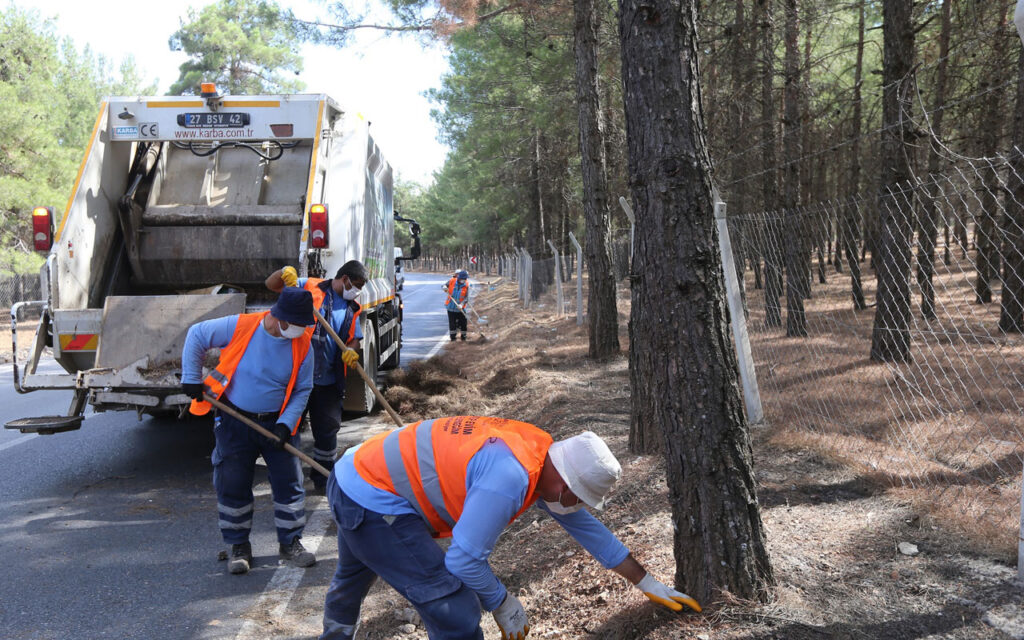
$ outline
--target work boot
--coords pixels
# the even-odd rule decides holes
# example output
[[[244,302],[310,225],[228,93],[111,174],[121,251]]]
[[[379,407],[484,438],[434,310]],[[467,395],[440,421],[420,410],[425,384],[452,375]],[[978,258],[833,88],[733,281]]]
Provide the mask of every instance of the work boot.
[[[456,336],[453,332],[451,335],[450,333],[450,341],[456,341]]]
[[[240,575],[248,572],[253,561],[253,558],[250,543],[247,541],[240,544],[232,544],[231,553],[228,565],[228,570],[230,574]]]
[[[301,538],[297,537],[290,543],[284,544],[280,544],[279,549],[280,557],[295,566],[303,568],[309,567],[314,565],[316,561],[314,554],[305,549],[301,542]]]
[[[466,335],[467,334],[463,333],[461,335],[461,341],[465,341],[466,339]]]

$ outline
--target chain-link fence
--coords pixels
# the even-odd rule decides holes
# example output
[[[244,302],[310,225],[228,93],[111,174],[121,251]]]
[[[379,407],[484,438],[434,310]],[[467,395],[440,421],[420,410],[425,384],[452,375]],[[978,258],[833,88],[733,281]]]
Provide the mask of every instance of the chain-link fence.
[[[879,199],[850,198],[789,210],[728,216],[737,265],[742,269],[750,339],[765,411],[773,424],[786,426],[802,442],[829,453],[905,490],[910,500],[920,500],[969,527],[989,526],[1000,544],[1013,540],[1018,521],[1024,448],[1024,341],[1020,333],[1024,270],[1021,223],[1024,210],[1013,189],[1024,184],[1004,158],[959,163],[944,174],[889,190]],[[888,270],[881,301],[875,305],[881,271]]]
[[[0,309],[7,314],[14,303],[30,300],[38,300],[42,298],[39,275],[35,274],[18,274],[0,279]]]

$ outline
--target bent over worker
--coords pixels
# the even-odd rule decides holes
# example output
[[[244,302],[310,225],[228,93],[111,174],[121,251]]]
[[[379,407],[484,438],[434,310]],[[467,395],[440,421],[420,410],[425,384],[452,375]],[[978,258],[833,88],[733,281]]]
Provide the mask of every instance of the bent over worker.
[[[286,285],[301,287],[311,293],[314,306],[349,348],[341,351],[328,333],[318,322],[312,336],[312,350],[314,355],[313,386],[308,402],[310,427],[314,440],[313,459],[328,470],[333,468],[337,454],[337,435],[340,429],[345,388],[348,367],[358,360],[361,341],[363,337],[360,320],[361,306],[356,300],[368,278],[368,271],[359,260],[350,260],[340,268],[333,279],[298,278],[294,267],[286,267],[272,274],[265,283],[270,290],[279,291]],[[317,492],[324,493],[328,478],[315,469],[310,469],[310,477]]]
[[[279,440],[272,441],[230,415],[217,413],[214,420],[215,447],[212,456],[214,485],[217,493],[219,524],[224,542],[231,545],[228,569],[231,574],[246,574],[254,560],[249,540],[254,508],[252,487],[257,456],[264,457],[271,486],[280,557],[299,567],[315,565],[315,557],[300,543],[306,520],[302,474],[298,459],[283,449],[286,442],[297,445],[297,428],[312,385],[313,364],[310,343],[313,321],[311,293],[297,288],[285,288],[269,311],[231,316],[199,322],[188,330],[182,356],[182,388],[193,400],[190,411],[200,416],[210,411],[210,404],[203,399],[204,391],[274,433]],[[221,348],[218,366],[201,382],[203,355],[209,348]]]
[[[431,639],[481,639],[480,607],[492,613],[504,639],[523,639],[529,631],[528,617],[521,603],[494,575],[487,560],[503,528],[534,504],[549,514],[599,562],[628,579],[650,599],[679,612],[684,604],[700,612],[697,601],[653,579],[609,530],[582,507],[601,509],[622,469],[602,439],[589,431],[554,444],[550,435],[534,425],[500,418],[460,416],[418,422],[374,437],[346,452],[333,471],[327,495],[338,530],[338,565],[326,597],[322,640],[351,639],[356,633],[361,602],[379,575],[417,608]],[[452,536],[446,553],[431,538]]]
[[[451,342],[456,340],[456,331],[461,329],[461,340],[465,342],[467,331],[467,317],[465,312],[468,296],[468,271],[460,270],[450,279],[444,289],[447,294],[445,304],[448,316],[450,338]]]

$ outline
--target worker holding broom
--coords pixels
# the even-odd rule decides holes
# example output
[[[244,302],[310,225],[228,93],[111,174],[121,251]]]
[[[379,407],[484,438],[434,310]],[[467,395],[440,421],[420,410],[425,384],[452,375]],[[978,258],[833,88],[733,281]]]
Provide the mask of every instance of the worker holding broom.
[[[653,601],[679,612],[685,605],[700,612],[697,601],[655,580],[633,557],[625,546],[583,507],[601,510],[622,469],[604,441],[589,431],[558,442],[537,426],[502,418],[463,416],[422,421],[379,435],[347,451],[332,471],[327,495],[338,530],[338,565],[326,596],[322,640],[347,640],[355,637],[361,602],[379,575],[415,606],[432,640],[482,639],[480,607],[492,613],[504,639],[523,640],[529,631],[528,615],[520,601],[493,574],[487,560],[505,526],[533,505],[547,512],[600,563],[626,578]],[[432,538],[450,536],[453,541],[445,553]]]
[[[299,567],[313,566],[315,558],[300,542],[306,521],[305,497],[299,460],[283,449],[295,436],[312,384],[313,365],[310,344],[313,321],[312,294],[299,288],[285,288],[270,311],[229,316],[196,323],[188,331],[182,354],[182,385],[184,393],[193,399],[190,411],[198,416],[208,413],[211,407],[204,399],[204,392],[276,435],[277,441],[260,434],[232,415],[220,412],[214,418],[215,447],[212,456],[214,485],[217,493],[219,524],[224,542],[231,545],[228,569],[231,574],[245,574],[254,560],[249,540],[254,508],[252,487],[257,457],[262,456],[266,464],[273,497],[275,522],[281,558]],[[218,365],[203,381],[202,377],[203,355],[210,348],[221,348]]]
[[[314,440],[313,459],[329,471],[334,466],[337,455],[337,435],[341,425],[342,411],[348,367],[358,360],[362,334],[360,319],[361,306],[356,300],[368,278],[368,271],[359,260],[351,260],[342,265],[333,279],[298,278],[295,268],[289,266],[275,272],[265,280],[266,287],[274,291],[280,291],[286,286],[297,286],[311,292],[314,307],[345,342],[346,349],[339,349],[325,329],[318,324],[312,336],[312,348],[314,356],[313,388],[308,401],[310,427]],[[328,478],[312,467],[309,475],[317,493],[324,493]]]
[[[456,341],[456,331],[461,329],[461,340],[465,342],[467,331],[467,317],[465,313],[469,290],[468,281],[468,271],[460,270],[450,279],[444,289],[447,295],[444,303],[448,316],[450,341]]]

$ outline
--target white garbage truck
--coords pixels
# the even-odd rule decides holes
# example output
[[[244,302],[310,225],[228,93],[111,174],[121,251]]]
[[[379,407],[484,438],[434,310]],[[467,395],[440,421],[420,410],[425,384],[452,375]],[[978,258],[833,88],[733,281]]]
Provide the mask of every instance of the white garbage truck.
[[[263,286],[268,274],[290,264],[303,276],[330,277],[349,259],[360,259],[372,275],[357,301],[363,306],[361,362],[369,375],[399,366],[403,308],[395,287],[394,219],[410,223],[414,245],[406,257],[419,254],[418,223],[394,215],[392,170],[369,133],[369,122],[324,95],[221,96],[213,85],[204,85],[202,95],[174,97],[112,97],[103,102],[62,219],[55,222],[52,207],[36,207],[32,219],[37,250],[48,252],[42,275],[45,300],[21,303],[12,308],[12,328],[25,308],[36,307],[41,317],[27,361],[14,360],[14,385],[19,392],[60,389],[74,391],[67,414],[18,418],[5,426],[27,432],[50,433],[79,428],[86,408],[182,415],[189,400],[180,390],[180,353],[188,327],[199,320],[269,308],[276,296]],[[371,411],[376,398],[354,372],[348,381],[345,407],[355,411]],[[48,346],[63,372],[38,365]]]

